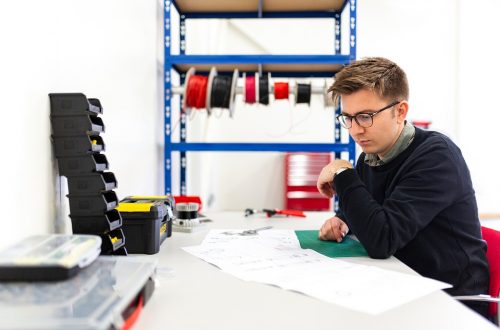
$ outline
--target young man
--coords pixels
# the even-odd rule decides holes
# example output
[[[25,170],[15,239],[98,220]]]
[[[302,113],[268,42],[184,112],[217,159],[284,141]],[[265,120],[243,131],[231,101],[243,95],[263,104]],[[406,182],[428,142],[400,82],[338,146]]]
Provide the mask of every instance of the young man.
[[[393,255],[423,276],[433,278],[451,284],[453,288],[445,290],[452,295],[463,295],[487,293],[489,284],[489,271],[486,256],[486,243],[482,240],[475,196],[467,166],[459,149],[448,137],[436,132],[426,131],[416,128],[405,120],[409,109],[409,90],[406,73],[394,63],[384,58],[367,58],[348,65],[336,75],[335,83],[329,89],[336,104],[341,101],[342,111],[338,119],[362,150],[355,169],[349,161],[335,160],[322,169],[317,183],[318,191],[330,198],[336,194],[339,198],[339,212],[324,223],[320,230],[319,239],[341,241],[348,231],[354,233],[372,258],[387,258]],[[487,303],[466,303],[470,307],[486,317]]]

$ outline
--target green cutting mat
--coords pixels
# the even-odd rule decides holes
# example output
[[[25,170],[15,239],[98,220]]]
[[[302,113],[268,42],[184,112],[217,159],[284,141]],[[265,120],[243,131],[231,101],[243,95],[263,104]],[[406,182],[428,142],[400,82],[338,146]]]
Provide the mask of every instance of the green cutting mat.
[[[318,230],[302,230],[300,231],[295,231],[301,246],[304,249],[311,249],[329,257],[349,257],[368,256],[367,252],[359,242],[346,236],[341,243],[339,243],[332,241],[323,241],[318,238]]]

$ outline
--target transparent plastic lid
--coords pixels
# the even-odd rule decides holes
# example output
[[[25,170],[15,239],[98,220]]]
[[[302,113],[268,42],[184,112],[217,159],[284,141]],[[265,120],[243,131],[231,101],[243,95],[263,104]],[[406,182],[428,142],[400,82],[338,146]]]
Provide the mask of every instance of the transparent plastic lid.
[[[139,293],[149,279],[153,276],[156,266],[155,262],[121,256],[100,256],[94,263],[80,271],[76,276],[64,281],[55,282],[19,283],[0,283],[0,329],[108,329],[113,326],[119,328],[123,320],[121,314]]]

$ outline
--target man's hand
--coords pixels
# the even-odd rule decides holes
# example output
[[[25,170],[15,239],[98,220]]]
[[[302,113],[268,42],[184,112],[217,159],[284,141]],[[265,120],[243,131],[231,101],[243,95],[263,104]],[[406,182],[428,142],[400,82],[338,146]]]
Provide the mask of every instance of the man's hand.
[[[333,177],[335,173],[338,169],[343,167],[352,168],[353,166],[349,161],[340,159],[336,159],[323,168],[318,178],[317,183],[317,188],[320,193],[326,197],[331,198],[335,195],[335,191],[334,191],[332,183]]]
[[[337,217],[333,217],[325,221],[319,231],[319,239],[324,240],[330,240],[334,241],[341,242],[349,230],[347,224]]]

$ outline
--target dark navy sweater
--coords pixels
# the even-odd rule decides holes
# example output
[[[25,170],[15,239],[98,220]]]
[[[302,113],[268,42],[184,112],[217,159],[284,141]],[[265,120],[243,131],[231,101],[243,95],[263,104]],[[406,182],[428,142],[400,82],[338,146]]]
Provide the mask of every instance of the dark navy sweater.
[[[421,275],[446,282],[454,286],[446,292],[455,295],[488,293],[489,271],[486,256],[486,245],[481,236],[477,205],[469,171],[460,150],[448,137],[436,132],[426,131],[416,128],[415,137],[411,144],[400,154],[388,163],[380,166],[372,167],[364,163],[365,153],[361,154],[357,163],[356,170],[345,170],[335,177],[334,187],[339,197],[339,217],[345,221],[372,258],[386,258],[393,255]]]

